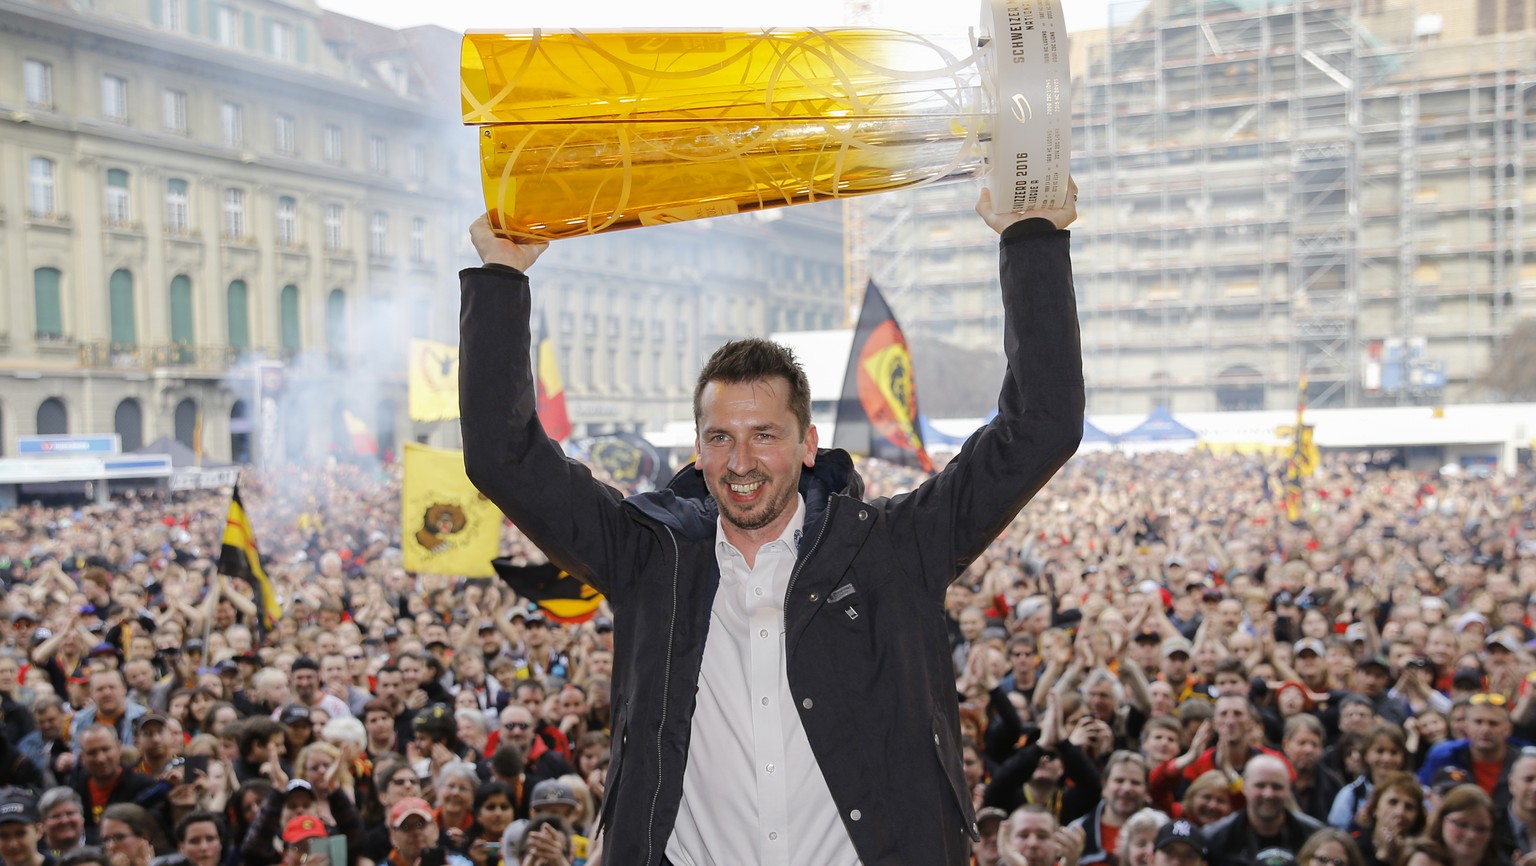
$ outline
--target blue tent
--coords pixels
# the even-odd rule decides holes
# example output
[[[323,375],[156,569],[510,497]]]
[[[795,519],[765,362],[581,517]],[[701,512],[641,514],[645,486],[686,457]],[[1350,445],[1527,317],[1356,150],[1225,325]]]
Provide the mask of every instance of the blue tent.
[[[1135,427],[1116,437],[1121,442],[1164,442],[1199,439],[1197,433],[1174,419],[1166,407],[1157,406],[1145,420]]]
[[[1085,416],[1082,443],[1115,443],[1119,437],[1112,436],[1096,426],[1090,421]],[[994,407],[986,418],[986,423],[990,423],[998,414],[998,410]]]
[[[953,447],[957,447],[964,444],[967,438],[949,435],[941,431],[933,425],[926,414],[919,412],[918,416],[921,436],[925,445],[943,445]]]

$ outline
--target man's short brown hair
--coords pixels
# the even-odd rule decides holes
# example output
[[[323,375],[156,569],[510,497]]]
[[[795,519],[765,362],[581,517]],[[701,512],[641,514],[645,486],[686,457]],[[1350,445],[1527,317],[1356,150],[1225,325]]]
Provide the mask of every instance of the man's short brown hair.
[[[797,418],[802,440],[811,423],[811,395],[807,377],[791,350],[775,342],[756,337],[728,342],[717,349],[700,372],[693,395],[693,408],[696,425],[701,417],[702,392],[709,383],[738,384],[782,377],[789,383],[788,403]]]

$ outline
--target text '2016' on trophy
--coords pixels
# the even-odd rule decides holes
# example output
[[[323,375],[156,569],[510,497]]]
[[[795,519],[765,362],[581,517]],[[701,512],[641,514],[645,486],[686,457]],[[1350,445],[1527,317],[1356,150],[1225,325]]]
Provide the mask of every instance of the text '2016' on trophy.
[[[552,239],[887,191],[986,174],[995,208],[1004,211],[1062,204],[1067,196],[1070,120],[1067,46],[1060,0],[985,0],[981,25],[958,53],[937,40],[878,28],[661,31],[582,31],[470,32],[463,39],[460,95],[465,125],[478,126],[485,202],[506,237]]]

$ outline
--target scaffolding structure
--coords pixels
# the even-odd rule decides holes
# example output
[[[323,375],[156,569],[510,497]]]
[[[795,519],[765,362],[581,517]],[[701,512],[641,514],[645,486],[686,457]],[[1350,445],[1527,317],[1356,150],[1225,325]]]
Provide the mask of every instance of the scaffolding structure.
[[[1521,313],[1536,314],[1536,261],[1523,209],[1536,195],[1525,170],[1536,136],[1536,46],[1522,0],[1480,1],[1475,15],[1449,0],[1155,0],[1134,17],[1097,34],[1075,34],[1073,169],[1082,191],[1083,219],[1074,229],[1074,256],[1091,412],[1142,412],[1159,403],[1185,410],[1283,408],[1293,404],[1298,376],[1306,371],[1312,406],[1355,406],[1454,401],[1477,394],[1476,378]],[[965,226],[975,191],[934,188],[892,197],[864,216],[873,272],[886,274],[905,327],[973,346],[999,345],[997,316],[973,314],[995,308],[995,253]]]

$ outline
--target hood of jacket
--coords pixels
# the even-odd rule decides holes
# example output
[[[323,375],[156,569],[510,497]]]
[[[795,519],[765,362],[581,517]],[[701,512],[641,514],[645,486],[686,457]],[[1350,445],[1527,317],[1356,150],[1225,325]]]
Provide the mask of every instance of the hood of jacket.
[[[677,473],[664,489],[628,497],[626,503],[690,540],[713,539],[719,511],[717,502],[709,492],[696,463],[690,463]],[[815,526],[823,519],[831,495],[840,494],[862,499],[864,491],[863,481],[854,468],[850,454],[841,449],[819,449],[813,466],[800,472],[798,491],[806,503],[805,527]]]

